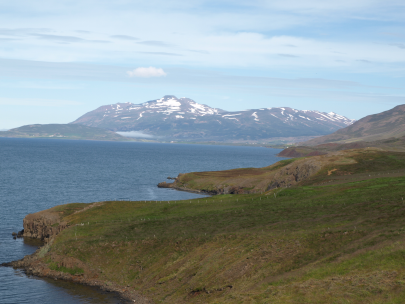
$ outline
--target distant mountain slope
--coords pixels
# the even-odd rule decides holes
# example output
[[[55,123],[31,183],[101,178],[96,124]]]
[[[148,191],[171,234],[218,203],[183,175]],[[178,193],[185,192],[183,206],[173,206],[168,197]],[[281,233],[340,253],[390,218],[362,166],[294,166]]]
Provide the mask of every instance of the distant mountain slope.
[[[63,124],[36,124],[32,125],[28,125],[12,129],[8,131],[0,132],[0,137],[9,137],[32,138],[53,138],[76,139],[95,140],[118,141],[130,140],[120,135],[108,130],[81,125]]]
[[[301,111],[290,108],[265,108],[233,112],[229,112],[197,103],[191,99],[185,98],[178,99],[174,96],[164,96],[163,98],[146,102],[141,104],[120,103],[103,106],[84,115],[71,123],[103,128],[114,131],[141,131],[152,135],[161,136],[178,140],[254,140],[277,137],[308,136],[317,136],[327,134],[352,124],[352,120],[334,113],[327,113],[305,110]]]
[[[301,143],[299,145],[312,146],[328,143],[348,143],[360,141],[364,141],[369,142],[382,140],[394,137],[395,138],[399,138],[405,136],[405,105],[399,105],[390,110],[376,114],[367,116],[359,120],[347,127],[339,130],[332,134],[320,137]]]

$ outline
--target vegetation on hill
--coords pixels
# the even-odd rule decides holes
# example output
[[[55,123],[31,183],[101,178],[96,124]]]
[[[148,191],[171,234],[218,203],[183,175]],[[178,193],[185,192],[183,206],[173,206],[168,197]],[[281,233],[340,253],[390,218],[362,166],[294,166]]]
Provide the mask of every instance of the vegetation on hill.
[[[357,121],[351,125],[335,132],[331,134],[315,138],[299,144],[306,146],[314,146],[329,143],[350,143],[362,141],[367,142],[383,141],[388,139],[405,137],[405,105],[399,105],[390,110],[376,114],[367,116]]]
[[[405,151],[405,136],[397,138],[393,137],[385,139],[368,142],[364,141],[355,141],[348,143],[327,143],[314,146],[295,146],[289,147],[280,152],[277,156],[286,157],[297,157],[310,156],[323,155],[331,152],[344,150],[351,149],[357,149],[369,147],[379,148],[381,149],[393,151]]]
[[[255,194],[229,194],[184,201],[113,201],[94,204],[72,204],[55,207],[49,211],[59,215],[61,221],[70,226],[61,232],[41,255],[39,261],[49,268],[79,276],[91,274],[104,284],[118,284],[125,290],[136,290],[156,302],[173,303],[403,303],[405,299],[405,250],[403,221],[405,214],[404,192],[405,154],[367,149],[340,152],[323,164],[319,170],[297,184],[287,188],[278,188]],[[281,161],[263,170],[278,171],[305,159]],[[247,169],[250,175],[254,175],[253,169]],[[324,158],[323,155],[306,159]],[[227,175],[230,171],[216,175]]]
[[[126,141],[131,139],[129,139],[109,130],[81,125],[63,124],[36,124],[32,125],[28,125],[6,131],[0,132],[0,137],[34,138],[74,139],[85,140],[95,140],[118,141]]]
[[[298,185],[307,180],[312,180],[313,176],[319,176],[325,179],[330,170],[336,169],[340,166],[347,167],[347,165],[352,164],[351,169],[357,168],[358,164],[363,164],[365,155],[373,161],[366,161],[367,166],[377,164],[380,157],[388,161],[389,159],[387,155],[400,155],[398,157],[402,158],[403,153],[391,152],[386,152],[380,149],[374,148],[367,148],[333,152],[328,154],[311,157],[290,159],[280,161],[270,166],[262,168],[251,168],[227,170],[223,171],[199,172],[195,172],[184,174],[180,174],[173,183],[162,183],[158,186],[214,194],[232,194],[263,193],[273,189],[290,187]]]

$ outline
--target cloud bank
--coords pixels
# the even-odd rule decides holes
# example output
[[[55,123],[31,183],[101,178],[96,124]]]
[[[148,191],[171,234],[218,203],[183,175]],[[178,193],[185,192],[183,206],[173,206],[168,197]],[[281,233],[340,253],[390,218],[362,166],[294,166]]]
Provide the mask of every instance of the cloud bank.
[[[154,138],[154,136],[144,133],[140,131],[129,131],[127,132],[115,132],[118,134],[125,137],[138,138],[150,138],[148,139]]]
[[[141,67],[137,68],[132,71],[128,71],[127,73],[129,76],[130,77],[140,77],[144,78],[159,77],[165,76],[167,75],[162,68],[148,67]]]

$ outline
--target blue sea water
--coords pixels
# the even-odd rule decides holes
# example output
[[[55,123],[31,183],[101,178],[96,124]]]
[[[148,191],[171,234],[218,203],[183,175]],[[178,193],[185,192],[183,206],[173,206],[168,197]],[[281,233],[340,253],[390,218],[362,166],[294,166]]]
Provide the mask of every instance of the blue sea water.
[[[281,150],[255,147],[167,144],[124,142],[77,141],[68,140],[0,138],[0,263],[20,259],[36,250],[39,243],[29,239],[13,239],[11,233],[22,229],[23,219],[27,214],[50,208],[57,205],[74,202],[91,202],[120,199],[141,200],[178,200],[202,197],[198,194],[157,188],[157,183],[165,181],[168,176],[175,177],[180,173],[195,171],[206,171],[248,167],[264,167],[281,159],[274,155]],[[118,303],[118,299],[92,288],[71,283],[26,276],[22,271],[0,266],[0,303],[67,303]]]

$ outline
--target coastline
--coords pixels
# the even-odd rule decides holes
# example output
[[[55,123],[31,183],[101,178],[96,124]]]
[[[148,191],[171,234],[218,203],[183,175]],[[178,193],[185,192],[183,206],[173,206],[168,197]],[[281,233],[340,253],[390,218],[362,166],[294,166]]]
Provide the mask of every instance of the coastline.
[[[59,271],[55,271],[48,268],[46,264],[39,260],[38,255],[45,245],[39,248],[35,253],[26,256],[22,259],[10,262],[0,264],[0,267],[11,267],[15,269],[21,269],[28,276],[44,277],[56,280],[62,280],[72,282],[78,284],[90,286],[104,292],[114,293],[119,298],[121,303],[133,303],[150,304],[154,302],[144,297],[133,291],[129,290],[129,288],[125,286],[121,286],[112,282],[107,282],[95,279],[89,279],[82,275],[73,275]]]
[[[155,302],[178,303],[233,303],[247,300],[257,303],[287,303],[286,299],[293,303],[333,302],[347,295],[349,289],[352,303],[377,302],[382,299],[395,300],[399,290],[405,295],[401,279],[405,273],[402,263],[403,259],[403,212],[398,215],[398,209],[403,210],[404,160],[400,171],[389,153],[376,150],[336,152],[331,160],[320,156],[325,162],[321,173],[313,177],[306,163],[301,185],[289,189],[271,190],[265,193],[215,196],[201,200],[169,202],[165,201],[108,201],[89,204],[73,203],[59,206],[26,216],[24,220],[24,235],[44,239],[46,243],[34,253],[20,260],[0,265],[23,269],[26,274],[96,287],[102,291],[115,293],[125,303],[151,303]],[[271,173],[278,170],[290,171],[291,163],[285,161],[265,170]],[[371,158],[385,161],[372,167],[361,162]],[[379,250],[368,242],[376,237]],[[384,218],[373,205],[385,210]],[[249,169],[246,176],[257,175]],[[395,154],[397,158],[405,159],[405,155]],[[388,165],[392,166],[389,172],[383,171]],[[330,261],[336,254],[342,258]],[[344,273],[340,272],[343,266],[348,268]],[[371,176],[369,169],[375,170]],[[332,285],[334,293],[329,293]]]
[[[18,233],[18,237],[42,240],[43,244],[34,253],[27,255],[22,259],[0,264],[0,267],[12,267],[15,269],[21,269],[28,276],[44,277],[56,280],[62,280],[89,286],[94,287],[104,292],[115,293],[122,303],[134,303],[149,304],[153,303],[151,300],[130,289],[129,286],[123,286],[113,282],[102,280],[99,271],[92,269],[84,263],[76,259],[66,256],[58,256],[52,252],[51,247],[58,234],[71,226],[62,220],[58,211],[59,205],[50,209],[41,211],[25,216],[23,223],[24,229]],[[49,264],[44,261],[44,257],[58,261],[58,265],[61,265],[61,271],[50,268]],[[89,203],[83,208],[74,212],[76,214],[101,205],[105,202]],[[79,273],[69,273],[65,270],[71,268],[76,269],[79,266],[86,271]]]
[[[31,254],[40,246],[39,241],[32,246],[29,241],[38,239],[25,236],[26,241],[24,243],[21,239],[14,242],[10,234],[14,230],[17,232],[16,226],[20,231],[22,228],[22,220],[27,214],[36,212],[40,210],[45,210],[57,204],[69,204],[71,210],[78,208],[83,204],[101,201],[111,197],[123,197],[128,198],[128,202],[107,202],[112,213],[103,210],[102,215],[106,221],[106,224],[101,224],[98,218],[91,217],[94,213],[83,212],[81,217],[76,217],[76,221],[69,221],[70,229],[64,230],[62,235],[58,235],[51,249],[54,253],[60,251],[60,255],[73,256],[77,257],[95,269],[99,269],[103,270],[99,277],[103,280],[110,280],[119,284],[122,289],[127,286],[125,279],[131,284],[131,290],[135,290],[153,300],[158,302],[161,296],[152,289],[155,288],[160,293],[163,286],[159,280],[161,274],[165,276],[165,271],[157,271],[154,277],[149,277],[144,281],[149,283],[142,282],[145,275],[151,273],[151,269],[145,270],[145,264],[147,255],[154,252],[148,247],[151,242],[155,232],[159,241],[154,241],[153,246],[159,246],[165,242],[161,249],[165,250],[166,243],[172,244],[171,240],[188,239],[188,241],[180,241],[187,243],[192,242],[193,246],[198,244],[194,241],[194,235],[199,236],[201,230],[195,232],[187,227],[187,231],[191,232],[185,236],[179,236],[176,231],[170,232],[169,238],[166,238],[166,230],[158,231],[158,227],[162,225],[171,229],[170,222],[170,218],[174,217],[178,217],[182,224],[186,219],[172,213],[172,209],[182,208],[185,203],[189,204],[189,200],[193,200],[191,205],[186,205],[186,217],[190,214],[194,214],[194,207],[198,201],[193,199],[200,199],[201,204],[204,199],[204,205],[210,205],[208,209],[212,208],[216,210],[216,206],[210,203],[214,199],[198,191],[184,191],[184,189],[173,189],[177,191],[168,192],[165,190],[156,188],[157,182],[163,179],[168,175],[173,176],[179,172],[188,172],[194,168],[186,162],[194,163],[194,151],[200,151],[200,148],[195,148],[191,147],[190,157],[185,159],[177,152],[181,151],[182,147],[175,147],[167,145],[167,148],[173,150],[175,157],[163,175],[157,178],[155,173],[148,175],[143,174],[139,176],[135,174],[136,186],[133,179],[117,179],[126,185],[122,195],[117,193],[121,192],[121,188],[112,195],[109,195],[112,189],[104,190],[104,184],[102,183],[104,179],[103,175],[98,175],[87,177],[88,173],[78,176],[76,171],[71,175],[64,177],[65,180],[74,180],[81,184],[78,190],[72,189],[71,184],[67,183],[62,184],[58,187],[58,183],[59,179],[54,177],[51,173],[47,174],[45,179],[41,180],[41,184],[37,182],[27,183],[31,188],[27,187],[23,189],[35,189],[35,195],[28,202],[31,204],[22,208],[17,208],[11,203],[14,199],[20,201],[25,192],[19,190],[20,187],[15,180],[9,177],[3,177],[5,181],[10,182],[9,186],[14,195],[7,198],[4,202],[4,206],[10,209],[4,209],[7,213],[9,220],[2,222],[5,241],[13,246],[4,247],[4,253],[0,262],[1,263],[20,260],[25,256]],[[30,278],[26,277],[23,270],[16,270],[22,276],[11,276],[15,271],[10,267],[4,267],[2,273],[8,277],[3,276],[4,282],[9,283],[10,288],[5,290],[16,299],[22,299],[21,303],[30,298],[29,292],[18,291],[14,286],[18,286],[19,282],[25,282],[26,286],[31,286],[32,290],[38,289],[34,296],[39,298],[46,297],[47,289],[55,290],[55,296],[60,293],[64,294],[63,286],[72,286],[68,288],[75,288],[73,283],[63,283],[63,280],[54,281],[53,277],[47,278],[44,277],[43,282],[48,282],[56,284],[56,288],[47,284],[43,284],[41,279],[34,276]],[[44,146],[52,148],[46,150],[53,153],[46,154],[48,160],[55,160],[51,164],[55,164],[56,174],[60,168],[60,155],[68,154],[72,156],[71,150],[65,148],[71,142],[77,145],[71,140],[64,141],[63,145],[40,140],[36,143],[23,139],[16,139],[15,141],[4,139],[4,142],[9,146],[17,148],[23,144],[30,147],[38,147],[38,152],[42,151]],[[213,154],[215,162],[206,164],[205,158],[198,158],[204,162],[196,168],[202,171],[222,166],[230,166],[223,155],[228,154],[228,149],[209,147],[205,148],[201,147],[204,152],[196,155],[205,154],[202,156]],[[86,152],[91,152],[96,148],[103,152],[102,157],[105,153],[107,156],[116,155],[109,152],[117,150],[114,145],[105,144],[101,145],[82,145],[78,146],[78,140],[77,147],[83,147]],[[254,155],[258,156],[256,161],[247,160],[246,157],[241,159],[246,162],[246,166],[258,166],[261,156],[267,163],[269,152],[272,157],[272,151],[265,151],[268,149],[254,149]],[[151,216],[151,220],[148,225],[152,226],[153,230],[147,236],[147,231],[140,233],[138,227],[143,227],[145,222],[142,222],[143,215],[137,211],[138,206],[143,208],[145,206],[149,216]],[[127,256],[123,255],[116,258],[112,255],[106,259],[105,253],[109,251],[112,253],[117,251],[117,246],[112,243],[119,239],[118,248],[130,247],[131,254]],[[88,235],[84,239],[82,232],[93,228],[96,235],[96,244],[97,248],[88,248],[86,244]],[[108,168],[114,172],[113,168],[118,168],[117,173],[118,176],[130,176],[132,169],[124,170],[120,167],[128,167],[127,162],[122,166],[116,163],[108,161],[108,157],[106,163],[115,164]],[[123,226],[123,233],[115,234],[103,234],[100,230],[104,229],[105,226],[112,229],[116,226]],[[80,252],[83,248],[88,252],[100,256],[98,265],[93,260],[81,256]],[[71,241],[71,248],[74,248],[75,252],[62,252],[60,245],[68,238],[65,237],[69,237]],[[75,242],[75,224],[85,220],[87,225],[87,220],[90,220],[90,226],[77,226],[78,235],[77,242]],[[124,147],[123,152],[128,156],[132,156],[134,149],[128,145],[124,145],[120,144],[119,147]],[[145,145],[139,154],[142,155],[143,151],[161,151],[154,145]],[[75,165],[77,157],[64,158],[63,165]],[[250,150],[246,149],[235,149],[236,156],[250,154]],[[96,195],[86,192],[86,194],[80,192],[88,187],[92,187],[97,191]],[[150,194],[149,187],[155,195],[153,202],[144,203],[145,197],[147,200]],[[87,161],[85,167],[86,172],[90,172],[89,168],[92,163],[91,161],[92,157],[87,157]],[[131,224],[118,224],[122,217],[129,218]],[[149,159],[154,159],[163,153],[152,154],[148,152]],[[33,173],[40,169],[40,166],[34,166],[29,168]],[[113,209],[116,207],[120,209],[122,205],[126,206],[116,214]],[[165,215],[166,211],[166,207],[169,207],[169,221]],[[140,187],[137,185],[146,182],[148,187]],[[128,277],[139,271],[138,277]],[[128,231],[129,227],[133,228],[135,224],[136,231]],[[167,255],[162,256],[158,255],[163,261]],[[75,287],[81,289],[85,292],[86,287]],[[103,258],[106,264],[109,262],[110,267],[103,264]],[[102,241],[98,241],[99,237],[99,232],[102,237]],[[126,235],[131,242],[125,242]],[[188,282],[188,278],[183,278],[183,282]],[[168,247],[168,250],[177,250],[175,248]],[[138,257],[133,261],[129,259],[136,256]],[[139,162],[134,162],[133,166],[139,165]],[[97,292],[93,289],[94,296],[97,296]],[[155,203],[156,198],[159,204],[161,200],[162,205]],[[152,214],[153,210],[157,210],[157,214]],[[205,199],[208,199],[209,204],[205,204]],[[210,233],[210,238],[217,233]],[[48,263],[46,256],[43,263]],[[82,280],[83,284],[80,285],[86,286],[86,282]],[[60,154],[66,150],[70,153]],[[44,154],[38,153],[37,155],[42,157]],[[172,201],[176,201],[176,205],[172,205]],[[74,278],[77,282],[81,277]],[[269,158],[275,162],[275,157]],[[165,201],[170,199],[170,205]],[[181,166],[176,165],[180,160]],[[122,274],[126,278],[121,280]],[[52,195],[46,196],[49,191]],[[27,149],[31,154],[32,149]],[[17,171],[14,178],[18,177]],[[185,292],[183,287],[180,292]],[[86,153],[86,155],[92,155],[92,153]],[[54,148],[58,149],[56,154]],[[190,241],[190,234],[193,237]],[[80,197],[79,202],[76,197]],[[180,245],[188,247],[190,245]],[[136,252],[141,252],[138,256]],[[173,284],[171,282],[163,284]],[[78,296],[83,295],[78,292]],[[122,263],[126,266],[121,267]],[[115,178],[112,175],[110,179]],[[132,197],[131,192],[135,194]],[[122,262],[119,265],[120,258]],[[68,280],[72,281],[70,276]],[[80,231],[81,237],[78,236]],[[70,246],[62,248],[65,249]],[[57,290],[62,287],[60,291]]]
[[[175,185],[175,182],[172,183],[162,182],[157,185],[158,188],[166,188],[175,190],[180,191],[198,194],[203,195],[207,195],[212,196],[220,194],[216,191],[209,191],[193,189],[185,187],[180,187]]]
[[[32,237],[44,240],[45,244],[34,253],[19,260],[1,264],[0,266],[22,269],[28,275],[33,275],[39,277],[45,277],[56,280],[62,280],[84,285],[95,287],[103,291],[116,293],[126,303],[134,302],[139,303],[153,303],[151,300],[141,295],[128,285],[122,285],[101,279],[102,275],[102,271],[92,269],[79,260],[71,258],[68,256],[58,256],[50,249],[53,242],[59,233],[66,229],[75,227],[64,220],[63,215],[63,206],[58,206],[32,214],[27,215],[24,219],[24,237]],[[190,189],[185,187],[177,186],[175,183],[180,181],[188,174],[179,174],[174,183],[165,183],[166,188],[200,194],[216,195],[221,194],[236,194],[233,190],[244,190],[241,188],[231,187],[222,191],[206,191],[202,189]],[[84,269],[83,273],[77,274],[72,274],[51,269],[49,262],[44,261],[44,257],[55,262],[63,267],[70,269],[79,268]],[[77,214],[95,207],[100,207],[107,202],[98,202],[72,209],[79,209],[72,213]],[[289,161],[285,161],[281,164],[277,163],[273,165],[276,170],[288,170],[284,174],[289,177],[288,168],[291,166]],[[302,177],[306,179],[319,170],[318,165],[312,169],[306,168],[305,173]],[[241,169],[226,170],[227,172]],[[252,175],[256,176],[255,171]],[[277,181],[280,185],[281,180]]]

